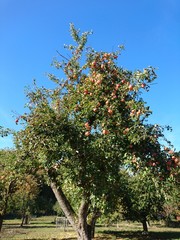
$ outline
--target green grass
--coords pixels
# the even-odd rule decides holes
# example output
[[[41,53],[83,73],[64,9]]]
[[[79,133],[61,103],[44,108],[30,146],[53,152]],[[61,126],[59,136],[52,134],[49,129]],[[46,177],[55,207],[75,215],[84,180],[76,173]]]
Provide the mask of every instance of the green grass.
[[[25,226],[21,228],[20,225],[21,221],[17,219],[13,220],[5,220],[0,238],[4,240],[20,240],[24,239],[35,240],[76,240],[76,235],[72,228],[70,227],[67,228],[65,232],[63,228],[58,228],[55,226],[54,219],[53,215],[52,217],[44,217],[32,219],[30,224]],[[154,223],[150,226],[149,231],[149,236],[142,235],[142,228],[141,224],[137,223],[125,222],[125,221],[118,224],[118,226],[107,227],[99,226],[96,227],[96,232],[95,239],[98,240],[164,240],[180,240],[180,228],[167,228],[162,224],[158,223]]]

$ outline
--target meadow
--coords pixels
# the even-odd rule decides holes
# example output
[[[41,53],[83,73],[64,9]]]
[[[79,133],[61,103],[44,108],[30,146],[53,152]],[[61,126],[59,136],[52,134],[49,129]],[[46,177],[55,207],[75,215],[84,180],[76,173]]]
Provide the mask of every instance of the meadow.
[[[33,240],[75,240],[76,238],[75,232],[73,230],[70,226],[65,228],[63,227],[56,226],[55,221],[55,217],[51,216],[47,217],[33,218],[30,223],[31,224],[20,227],[21,220],[19,219],[9,220],[5,220],[3,226],[2,232],[0,238],[4,240],[11,240],[9,239],[18,240],[26,239]],[[96,228],[95,240],[155,240],[159,240],[163,239],[170,240],[180,240],[180,228],[176,227],[165,227],[164,223],[160,222],[152,223],[149,229],[149,235],[142,235],[142,228],[141,224],[136,222],[132,222],[122,221],[116,225],[107,227],[99,225]]]

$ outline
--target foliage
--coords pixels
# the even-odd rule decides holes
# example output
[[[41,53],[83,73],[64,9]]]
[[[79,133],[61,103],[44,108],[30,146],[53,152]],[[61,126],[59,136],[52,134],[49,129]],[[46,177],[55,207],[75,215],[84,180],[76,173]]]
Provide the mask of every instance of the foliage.
[[[12,130],[8,129],[10,128],[5,128],[1,126],[0,127],[0,135],[1,137],[5,137],[9,135],[11,132],[12,134]]]
[[[0,195],[0,232],[2,225],[4,216],[6,213],[9,199],[12,195],[17,189],[18,180],[18,176],[19,176],[16,171],[16,156],[15,151],[9,150],[0,150]]]
[[[23,220],[26,217],[24,216],[29,216],[34,212],[35,208],[35,201],[38,195],[39,189],[38,183],[36,179],[31,175],[26,175],[22,177],[18,184],[16,192],[13,195],[11,199],[11,209],[8,210],[13,212],[16,213],[22,217]]]
[[[146,172],[154,172],[164,179],[169,176],[178,163],[175,162],[176,156],[161,147],[160,139],[164,139],[163,129],[158,125],[147,124],[146,121],[151,113],[150,109],[142,99],[142,91],[149,91],[151,83],[156,79],[155,69],[151,67],[133,72],[118,66],[117,61],[122,49],[112,53],[98,52],[91,48],[85,48],[89,31],[82,34],[71,25],[71,35],[76,44],[65,46],[72,55],[68,58],[61,55],[62,61],[55,60],[53,65],[64,72],[65,79],[60,79],[49,73],[49,78],[57,84],[53,90],[38,86],[34,82],[34,89],[30,89],[27,93],[29,112],[24,114],[17,120],[22,122],[25,128],[16,134],[16,145],[21,159],[25,160],[32,171],[39,170],[50,184],[57,187],[57,192],[63,197],[68,216],[75,215],[75,224],[80,223],[77,228],[81,230],[81,226],[92,221],[95,212],[101,212],[113,207],[117,199],[119,189],[121,189],[120,169],[129,168],[132,172],[142,168]]]

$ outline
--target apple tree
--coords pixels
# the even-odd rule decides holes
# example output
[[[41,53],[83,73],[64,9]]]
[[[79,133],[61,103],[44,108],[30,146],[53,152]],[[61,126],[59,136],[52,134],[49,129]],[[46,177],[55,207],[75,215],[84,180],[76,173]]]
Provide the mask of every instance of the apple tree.
[[[38,179],[32,175],[28,174],[24,174],[26,175],[21,176],[18,183],[16,191],[15,191],[10,200],[9,206],[8,210],[21,216],[22,217],[21,228],[24,224],[28,224],[29,222],[30,216],[36,208],[35,209],[36,202],[39,192],[39,186]]]
[[[125,168],[132,163],[133,157],[139,153],[136,150],[148,135],[149,145],[158,141],[158,137],[154,134],[150,134],[146,126],[145,121],[151,113],[150,109],[142,99],[142,91],[149,91],[151,83],[157,78],[153,67],[149,67],[142,70],[130,71],[118,66],[118,59],[122,49],[111,53],[100,51],[96,51],[86,45],[89,32],[80,33],[72,23],[70,28],[72,37],[75,42],[74,45],[65,46],[70,52],[70,56],[66,57],[58,53],[62,61],[55,59],[53,63],[57,70],[62,70],[62,79],[53,74],[49,74],[49,78],[57,85],[52,89],[42,87],[38,87],[34,82],[34,88],[27,91],[28,104],[28,111],[17,119],[25,126],[22,130],[17,133],[16,138],[16,144],[20,159],[28,162],[32,169],[41,169],[43,175],[51,187],[64,213],[77,233],[78,240],[91,240],[94,230],[94,223],[109,203],[113,204],[116,200],[117,196],[117,190],[121,185],[119,172],[120,168]],[[151,127],[156,130],[156,125]]]
[[[8,202],[13,193],[17,190],[18,175],[14,166],[15,165],[16,157],[15,151],[11,150],[6,150],[2,149],[4,150],[0,150],[0,230],[1,232],[4,217],[6,213],[8,205]]]

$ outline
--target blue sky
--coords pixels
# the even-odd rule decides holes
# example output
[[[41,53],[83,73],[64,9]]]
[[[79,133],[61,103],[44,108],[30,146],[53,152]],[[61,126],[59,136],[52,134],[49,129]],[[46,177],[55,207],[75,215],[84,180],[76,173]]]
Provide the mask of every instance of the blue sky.
[[[173,132],[166,135],[172,142],[177,150],[180,151],[180,96],[179,94],[180,84],[179,74],[180,64],[180,0],[92,0],[91,1],[81,0],[0,0],[0,125],[18,130],[20,127],[15,125],[15,119],[14,115],[21,114],[25,111],[24,107],[26,100],[24,91],[25,87],[32,84],[33,79],[36,79],[39,85],[49,86],[49,81],[46,76],[46,72],[53,72],[51,65],[52,59],[57,56],[56,50],[66,55],[63,46],[65,44],[71,43],[71,38],[69,32],[69,23],[73,22],[82,31],[93,30],[93,35],[90,36],[88,44],[97,50],[109,51],[116,50],[118,45],[124,44],[125,50],[119,59],[119,65],[131,70],[142,69],[150,65],[157,68],[157,73],[158,77],[151,89],[144,97],[153,112],[149,122],[172,126]],[[11,137],[6,138],[0,138],[0,148],[9,147],[13,147]]]

